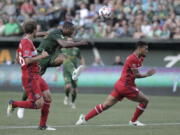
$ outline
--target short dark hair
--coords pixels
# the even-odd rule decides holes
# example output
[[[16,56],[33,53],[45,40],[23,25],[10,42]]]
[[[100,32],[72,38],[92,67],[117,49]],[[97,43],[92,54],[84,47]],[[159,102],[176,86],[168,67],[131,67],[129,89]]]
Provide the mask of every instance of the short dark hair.
[[[65,23],[64,21],[63,27],[63,31],[66,37],[67,36],[71,36],[73,33],[75,28],[74,27],[73,23],[72,23],[68,21],[66,21]]]
[[[26,22],[23,26],[23,29],[26,34],[31,34],[35,31],[33,30],[36,30],[37,25],[36,22],[32,21],[28,21],[30,22]]]
[[[135,49],[139,48],[140,46],[140,48],[146,46],[148,46],[148,43],[144,41],[138,41],[135,45]]]

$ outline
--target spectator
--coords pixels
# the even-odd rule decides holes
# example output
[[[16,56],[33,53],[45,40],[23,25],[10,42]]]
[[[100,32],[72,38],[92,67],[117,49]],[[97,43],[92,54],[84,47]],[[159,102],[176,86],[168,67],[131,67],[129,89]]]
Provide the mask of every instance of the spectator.
[[[32,17],[35,13],[35,7],[33,3],[33,0],[24,0],[26,1],[22,4],[21,9],[21,16],[22,14],[25,18],[26,21],[28,19],[31,18],[31,15]]]
[[[149,33],[150,34],[152,30],[152,28],[150,24],[149,25],[147,18],[145,18],[142,25],[141,26],[141,30],[144,36],[146,37],[150,37]]]
[[[180,28],[179,26],[176,30],[174,36],[173,34],[173,39],[180,39]]]
[[[4,20],[0,19],[0,36],[2,36],[4,31],[5,26],[3,21]]]
[[[39,0],[38,4],[37,2],[36,11],[36,19],[41,26],[41,27],[43,31],[47,30],[46,24],[47,26],[48,19],[47,12],[48,14],[49,7],[45,2],[45,0]]]
[[[97,67],[105,66],[104,65],[104,64],[101,58],[100,57],[96,57],[98,58],[95,58],[94,63],[93,62],[92,66]]]
[[[10,16],[9,21],[5,26],[4,31],[4,36],[16,36],[20,34],[21,30],[21,29],[20,25],[16,22],[15,17],[11,17]]]
[[[162,31],[161,36],[160,34],[161,38],[165,39],[169,39],[170,37],[170,31],[167,25],[164,25]]]
[[[16,7],[14,3],[13,4],[13,0],[6,0],[6,4],[4,5],[3,12],[9,16],[15,16],[16,14]]]
[[[116,56],[114,61],[113,65],[124,65],[124,63],[122,61],[120,56]]]

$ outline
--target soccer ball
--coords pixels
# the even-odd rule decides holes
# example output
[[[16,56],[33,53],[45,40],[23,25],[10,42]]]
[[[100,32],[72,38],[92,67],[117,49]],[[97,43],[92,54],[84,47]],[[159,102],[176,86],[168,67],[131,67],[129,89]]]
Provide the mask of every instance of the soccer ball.
[[[99,16],[105,18],[106,19],[110,17],[111,15],[111,9],[109,7],[105,6],[99,9]]]

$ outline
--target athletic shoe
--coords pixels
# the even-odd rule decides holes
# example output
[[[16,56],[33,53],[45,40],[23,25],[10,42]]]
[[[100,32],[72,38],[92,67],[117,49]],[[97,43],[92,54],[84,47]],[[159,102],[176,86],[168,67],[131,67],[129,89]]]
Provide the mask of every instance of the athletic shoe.
[[[70,105],[72,109],[76,109],[76,107],[75,103],[71,103]]]
[[[84,70],[85,66],[84,65],[80,65],[77,69],[74,70],[72,74],[72,78],[73,80],[77,80],[82,71]]]
[[[86,124],[85,116],[82,114],[81,114],[78,121],[77,121],[75,125],[81,125]]]
[[[42,130],[55,131],[57,129],[47,126],[39,126],[39,128],[37,129]]]
[[[11,116],[14,110],[14,107],[12,106],[13,100],[9,100],[7,110],[7,115],[8,117]]]
[[[17,113],[18,118],[21,119],[24,117],[24,110],[26,109],[22,108],[18,108]]]
[[[69,99],[66,95],[63,102],[64,102],[64,105],[68,105],[69,103]]]
[[[129,121],[129,125],[134,126],[145,126],[145,124],[140,122],[141,121],[134,121],[136,122]]]

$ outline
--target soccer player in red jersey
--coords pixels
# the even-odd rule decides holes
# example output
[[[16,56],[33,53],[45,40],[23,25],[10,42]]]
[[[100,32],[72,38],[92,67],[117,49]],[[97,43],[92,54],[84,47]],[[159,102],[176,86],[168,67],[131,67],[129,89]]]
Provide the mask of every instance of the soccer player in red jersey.
[[[139,105],[138,105],[134,114],[132,118],[129,122],[129,125],[139,126],[143,126],[146,125],[138,121],[139,116],[143,113],[149,101],[147,96],[145,96],[141,91],[140,92],[136,86],[135,82],[135,78],[144,78],[150,76],[151,76],[156,73],[155,69],[151,69],[144,74],[141,74],[138,69],[142,66],[142,63],[145,57],[148,52],[148,45],[146,42],[140,41],[136,43],[136,47],[133,53],[127,57],[127,58],[123,67],[120,79],[115,83],[114,88],[110,95],[107,98],[103,104],[100,104],[96,106],[87,114],[85,115],[81,114],[78,121],[77,120],[76,125],[80,125],[84,124],[89,120],[115,104],[119,101],[120,101],[125,97],[130,100],[135,102],[139,102]]]
[[[18,50],[17,51],[18,55],[17,55],[19,63],[21,64],[22,74],[22,84],[28,96],[28,100],[26,101],[17,101],[9,100],[9,102],[7,110],[7,115],[10,116],[14,109],[17,107],[25,108],[30,109],[41,109],[41,116],[39,125],[39,129],[44,130],[56,130],[53,128],[47,127],[46,123],[48,118],[49,110],[51,102],[51,94],[49,90],[48,86],[44,79],[39,75],[39,70],[38,61],[48,56],[48,52],[44,51],[39,55],[37,55],[37,52],[35,47],[32,41],[36,33],[36,23],[34,22],[28,22],[24,24],[24,27],[25,35],[23,39],[21,39]]]

